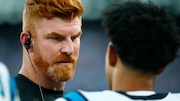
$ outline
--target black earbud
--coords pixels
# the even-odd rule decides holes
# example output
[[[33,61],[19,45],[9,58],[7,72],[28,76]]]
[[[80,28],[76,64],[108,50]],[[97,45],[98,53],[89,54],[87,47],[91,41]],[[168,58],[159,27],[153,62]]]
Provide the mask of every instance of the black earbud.
[[[25,41],[24,45],[27,50],[30,49],[31,42],[32,41],[28,39],[28,40]]]
[[[27,50],[30,49],[31,45],[31,34],[28,30],[28,33],[30,37],[30,39],[27,39],[24,43],[24,45]]]

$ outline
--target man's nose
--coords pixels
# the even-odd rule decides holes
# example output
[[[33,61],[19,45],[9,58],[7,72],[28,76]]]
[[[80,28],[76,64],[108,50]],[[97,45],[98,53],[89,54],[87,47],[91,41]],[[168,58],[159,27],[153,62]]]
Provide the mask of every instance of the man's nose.
[[[63,42],[63,47],[62,45],[61,51],[64,55],[65,54],[69,55],[74,53],[74,49],[72,40],[67,40]]]

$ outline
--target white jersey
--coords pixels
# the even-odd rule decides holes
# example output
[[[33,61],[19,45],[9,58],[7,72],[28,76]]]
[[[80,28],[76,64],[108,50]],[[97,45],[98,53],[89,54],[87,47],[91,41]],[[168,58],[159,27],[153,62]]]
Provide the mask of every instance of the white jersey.
[[[54,101],[180,101],[180,93],[157,93],[153,91],[140,91],[124,92],[117,92],[109,90],[99,91],[94,92],[90,92],[79,90],[78,91],[70,92],[66,94],[65,94],[63,98],[59,98]]]
[[[17,91],[15,82],[13,78],[11,76],[10,78],[9,72],[6,66],[1,62],[0,63],[0,101],[20,101],[20,99],[18,95],[18,91]]]

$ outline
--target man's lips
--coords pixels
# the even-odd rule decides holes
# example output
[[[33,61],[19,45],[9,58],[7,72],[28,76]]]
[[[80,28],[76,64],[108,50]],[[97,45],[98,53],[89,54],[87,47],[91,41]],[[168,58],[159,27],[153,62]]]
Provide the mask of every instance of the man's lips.
[[[71,60],[63,60],[55,62],[57,64],[72,64],[74,62]]]
[[[65,59],[63,60],[57,61],[61,63],[66,63],[73,62],[73,60]]]

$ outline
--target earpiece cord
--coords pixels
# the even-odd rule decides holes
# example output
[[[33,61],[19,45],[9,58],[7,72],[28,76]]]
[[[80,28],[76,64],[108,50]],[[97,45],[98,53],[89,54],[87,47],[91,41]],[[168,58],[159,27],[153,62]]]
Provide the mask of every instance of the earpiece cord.
[[[40,92],[42,100],[42,101],[46,101],[44,99],[44,95],[43,95],[41,86],[39,76],[38,78],[37,72],[31,60],[28,50],[27,50],[30,62],[34,70],[36,76],[36,80],[37,79]]]

